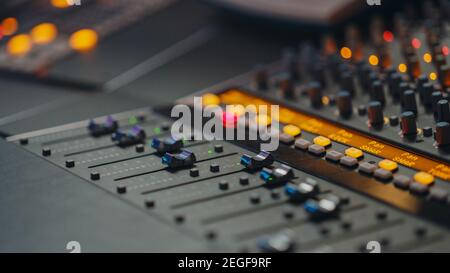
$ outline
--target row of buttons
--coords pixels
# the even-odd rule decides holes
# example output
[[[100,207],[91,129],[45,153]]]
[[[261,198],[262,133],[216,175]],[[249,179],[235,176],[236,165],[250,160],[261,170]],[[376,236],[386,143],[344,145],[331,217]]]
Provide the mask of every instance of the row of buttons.
[[[359,162],[365,156],[362,150],[352,147],[348,148],[342,153],[338,151],[329,149],[332,145],[331,139],[322,136],[318,136],[313,139],[312,143],[306,139],[300,138],[295,139],[295,137],[300,135],[300,129],[296,130],[294,125],[288,125],[283,128],[283,132],[280,135],[280,141],[285,144],[290,145],[294,144],[294,148],[306,151],[317,156],[324,156],[329,161],[337,163],[350,168],[354,168],[358,167],[358,171],[367,175],[371,175],[380,180],[385,181],[394,180],[394,185],[403,189],[408,189],[413,193],[423,195],[430,193],[430,198],[435,200],[446,201],[448,194],[447,190],[437,187],[429,187],[434,184],[435,180],[431,174],[424,172],[418,172],[411,178],[404,175],[398,174],[394,176],[393,173],[398,170],[398,164],[392,160],[386,159],[381,160],[377,164],[370,162]],[[291,132],[298,132],[295,136]]]

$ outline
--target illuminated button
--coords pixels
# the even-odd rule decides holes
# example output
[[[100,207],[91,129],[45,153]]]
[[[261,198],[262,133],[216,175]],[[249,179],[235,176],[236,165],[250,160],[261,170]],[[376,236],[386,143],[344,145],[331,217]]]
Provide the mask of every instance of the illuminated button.
[[[17,56],[21,56],[26,54],[31,50],[32,46],[32,42],[30,36],[26,34],[20,34],[13,37],[8,41],[7,46],[7,50],[10,55]]]
[[[345,153],[346,155],[352,157],[356,159],[360,158],[364,155],[362,151],[356,148],[352,147],[351,147],[347,149],[346,148]]]
[[[258,124],[258,126],[270,126],[272,121],[270,117],[269,116],[264,114],[261,114],[256,117],[256,120]]]
[[[430,185],[434,183],[434,178],[432,175],[425,172],[419,172],[414,175],[414,179],[415,181],[424,185]]]
[[[58,33],[57,29],[55,25],[50,23],[42,23],[32,28],[31,33],[31,37],[34,43],[39,44],[47,44],[53,41],[56,37]]]
[[[342,58],[346,59],[350,59],[352,57],[352,53],[351,49],[347,47],[343,47],[342,49],[341,47],[340,53],[342,57]]]
[[[82,29],[77,31],[72,34],[69,40],[69,43],[72,49],[82,52],[91,50],[95,47],[98,41],[98,35],[94,30],[90,29]]]
[[[51,0],[52,7],[53,6],[57,8],[65,8],[69,7],[69,1],[67,0]]]
[[[18,22],[16,18],[10,17],[9,18],[5,18],[1,23],[2,31],[3,35],[7,36],[12,35],[17,32],[18,26]]]
[[[301,129],[298,127],[294,125],[287,125],[283,127],[283,132],[294,137],[295,137],[301,134]]]
[[[390,172],[397,170],[398,166],[398,164],[396,162],[386,159],[383,160],[378,163],[378,165],[379,167],[388,171],[392,171]]]
[[[220,103],[220,99],[216,94],[208,93],[202,96],[202,103],[204,106],[213,105],[219,105]]]
[[[314,143],[323,147],[326,147],[331,145],[331,143],[330,139],[327,138],[322,136],[317,136],[319,137],[315,137],[313,140]]]

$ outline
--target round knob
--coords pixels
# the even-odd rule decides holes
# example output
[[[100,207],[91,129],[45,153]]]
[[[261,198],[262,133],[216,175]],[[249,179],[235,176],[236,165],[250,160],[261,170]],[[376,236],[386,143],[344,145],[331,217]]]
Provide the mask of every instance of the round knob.
[[[436,111],[437,109],[437,122],[450,122],[450,116],[449,101],[445,99],[444,99],[437,101]]]
[[[352,100],[350,92],[346,91],[340,91],[337,95],[337,104],[339,111],[340,115],[344,117],[348,117],[351,116],[353,110],[352,105]]]
[[[368,115],[369,123],[373,125],[382,124],[384,120],[384,118],[382,110],[382,106],[380,102],[376,101],[371,101],[369,103],[367,111]]]
[[[401,114],[401,127],[403,135],[408,136],[416,135],[417,134],[417,130],[416,119],[415,114],[411,111],[406,111]]]
[[[415,92],[412,90],[408,90],[404,92],[402,98],[402,105],[403,111],[410,111],[417,115],[417,105],[416,101]]]
[[[294,90],[294,86],[292,82],[289,78],[285,78],[280,81],[280,89],[282,94],[285,99],[291,99],[295,97]]]
[[[436,91],[431,94],[431,104],[432,110],[436,119],[437,119],[437,104],[442,98],[442,93],[438,91]]]
[[[255,69],[256,71],[254,75],[254,81],[255,85],[258,90],[267,90],[268,88],[268,77],[266,69],[260,66],[257,66]]]
[[[432,102],[431,101],[431,96],[434,90],[433,84],[429,82],[426,82],[420,86],[419,90],[422,103],[428,108],[431,107]]]
[[[438,145],[438,146],[442,146],[449,145],[450,143],[450,124],[447,122],[438,122],[436,125],[435,138]]]
[[[372,84],[370,95],[371,100],[374,101],[379,101],[382,105],[383,107],[385,104],[385,96],[383,86],[380,80],[375,80]]]
[[[389,77],[388,78],[388,82],[389,92],[392,97],[396,100],[398,101],[400,97],[400,88],[399,86],[402,81],[402,78],[400,74],[398,73],[394,73]]]
[[[355,89],[355,85],[352,74],[350,74],[352,73],[347,71],[347,72],[342,73],[341,78],[341,86],[343,89],[348,91],[352,97],[354,97]]]
[[[321,84],[318,82],[312,82],[309,87],[308,90],[308,94],[310,101],[312,107],[318,108],[322,106],[322,95]]]

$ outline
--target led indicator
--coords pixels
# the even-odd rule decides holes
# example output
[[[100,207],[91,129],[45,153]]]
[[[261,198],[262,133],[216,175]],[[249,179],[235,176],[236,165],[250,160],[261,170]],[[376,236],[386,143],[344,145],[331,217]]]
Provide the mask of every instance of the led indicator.
[[[375,55],[370,55],[368,59],[369,63],[373,66],[377,66],[379,63],[379,58]]]
[[[345,59],[350,59],[352,57],[352,53],[351,49],[347,47],[342,47],[344,48],[341,48],[340,52],[341,56]]]
[[[419,49],[421,46],[421,41],[419,39],[415,38],[413,38],[411,42],[411,44],[415,49]]]
[[[50,23],[41,23],[32,28],[31,33],[31,37],[34,43],[39,44],[47,44],[52,42],[56,37],[58,33],[57,29],[55,25]]]
[[[431,63],[432,59],[432,55],[428,53],[425,53],[423,56],[423,58],[424,62],[429,63]]]
[[[394,36],[392,32],[390,31],[384,31],[383,36],[384,41],[387,42],[392,42],[394,40]]]
[[[98,36],[96,32],[94,30],[90,29],[82,29],[72,34],[69,40],[69,43],[72,49],[82,52],[88,51],[94,48],[96,45],[98,41]]]
[[[402,63],[398,65],[398,71],[402,73],[408,72],[407,71],[407,66],[403,63]]]

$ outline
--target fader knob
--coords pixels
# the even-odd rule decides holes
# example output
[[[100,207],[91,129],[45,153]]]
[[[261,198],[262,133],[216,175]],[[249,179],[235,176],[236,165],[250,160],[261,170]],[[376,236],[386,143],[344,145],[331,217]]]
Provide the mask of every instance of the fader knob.
[[[369,123],[373,125],[378,125],[383,123],[384,119],[383,113],[382,110],[382,106],[380,102],[376,101],[371,101],[369,103],[367,111],[368,115]]]
[[[450,122],[450,118],[449,101],[445,99],[443,99],[438,101],[436,106],[437,114],[437,122]]]
[[[376,80],[372,82],[372,83],[370,95],[372,101],[379,101],[382,105],[383,107],[385,104],[385,96],[383,86],[381,82],[382,81]]]
[[[401,114],[401,127],[403,135],[408,136],[412,136],[417,134],[417,130],[416,119],[415,114],[411,111],[406,111]]]
[[[322,105],[322,95],[321,84],[318,82],[311,82],[308,89],[308,95],[310,100],[311,106],[313,106],[315,108],[320,108]]]
[[[353,111],[352,104],[352,100],[350,92],[346,91],[340,91],[337,95],[337,105],[339,110],[339,114],[343,117],[350,117]]]
[[[417,106],[415,94],[413,90],[408,90],[404,92],[402,98],[402,107],[403,111],[410,111],[417,115]]]
[[[436,125],[435,138],[438,145],[438,146],[442,146],[449,145],[450,143],[450,126],[449,122],[438,122]]]

